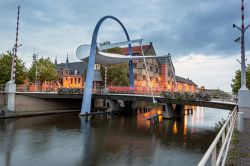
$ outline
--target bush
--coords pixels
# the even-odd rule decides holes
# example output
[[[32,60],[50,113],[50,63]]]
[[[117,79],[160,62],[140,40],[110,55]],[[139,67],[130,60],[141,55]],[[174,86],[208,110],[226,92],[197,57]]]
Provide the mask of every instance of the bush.
[[[211,96],[207,93],[201,92],[197,93],[185,92],[171,92],[167,91],[169,92],[162,92],[161,94],[168,100],[172,99],[181,100],[196,101],[194,100],[205,101],[209,101],[211,100]]]
[[[58,91],[59,94],[83,94],[83,89],[81,88],[59,88]]]

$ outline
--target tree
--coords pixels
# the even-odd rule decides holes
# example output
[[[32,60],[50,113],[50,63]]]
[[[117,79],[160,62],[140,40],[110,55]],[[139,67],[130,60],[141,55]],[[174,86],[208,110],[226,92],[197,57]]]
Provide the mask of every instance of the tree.
[[[232,91],[235,93],[237,93],[241,86],[241,71],[239,70],[238,69],[235,73],[235,75],[233,79],[232,80],[232,85],[231,83]],[[246,70],[246,84],[248,85],[246,85],[249,90],[250,86],[250,66],[248,63]]]
[[[129,86],[129,68],[128,63],[121,63],[123,64],[118,64],[110,66],[107,67],[107,85],[120,86]],[[107,52],[119,54],[122,54],[122,50],[119,48],[111,48],[113,49],[108,49]],[[105,65],[101,65],[101,74],[104,81],[105,71]]]
[[[2,53],[0,56],[0,85],[4,84],[10,80],[11,75],[12,57],[11,53],[9,52],[5,53]],[[27,70],[23,61],[17,57],[16,64],[16,79],[15,81],[17,85],[23,84],[26,78]]]
[[[31,67],[28,72],[28,76],[31,82],[35,82],[37,79],[37,81],[42,83],[46,81],[49,81],[58,80],[58,73],[57,73],[55,64],[53,64],[49,58],[43,59],[45,58],[41,58],[37,61],[33,62],[32,66]],[[37,77],[36,74],[36,70],[37,72]]]

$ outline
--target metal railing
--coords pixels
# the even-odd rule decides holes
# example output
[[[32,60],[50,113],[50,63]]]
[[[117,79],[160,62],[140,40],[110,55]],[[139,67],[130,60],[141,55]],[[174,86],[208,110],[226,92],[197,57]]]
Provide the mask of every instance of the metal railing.
[[[34,93],[39,92],[57,92],[58,88],[57,86],[48,86],[36,85],[38,86],[30,85],[31,86],[25,85],[17,85],[16,88],[16,92],[36,92]]]
[[[237,117],[237,106],[236,106],[230,115],[228,119],[223,126],[212,143],[207,151],[199,163],[198,166],[203,166],[207,165],[216,166],[220,166],[220,165],[224,166],[227,158],[229,147],[231,140],[232,135]]]

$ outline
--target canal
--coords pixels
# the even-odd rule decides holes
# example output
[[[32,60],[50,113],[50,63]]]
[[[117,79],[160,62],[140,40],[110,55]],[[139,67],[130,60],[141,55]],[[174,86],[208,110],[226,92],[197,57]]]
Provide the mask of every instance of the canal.
[[[219,120],[227,118],[229,111],[216,109],[198,107],[194,107],[194,113],[177,119],[167,120],[160,119],[160,123],[151,127],[147,117],[156,112],[160,113],[160,109],[154,108],[151,112],[143,113],[131,116],[126,115],[114,116],[110,118],[96,117],[87,122],[83,119],[79,118],[78,113],[74,113],[51,115],[11,119],[0,119],[0,166],[24,166],[28,165],[41,166],[51,166],[55,165],[64,166],[83,166],[141,166],[163,166],[167,165],[186,166],[196,165],[204,154],[214,138],[216,134],[214,129],[215,125]]]

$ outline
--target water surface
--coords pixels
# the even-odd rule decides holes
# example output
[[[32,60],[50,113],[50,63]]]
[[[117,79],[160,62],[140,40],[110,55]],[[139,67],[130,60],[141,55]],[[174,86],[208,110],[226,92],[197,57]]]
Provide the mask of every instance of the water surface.
[[[59,166],[83,165],[104,166],[108,165],[115,166],[136,166],[141,165],[145,166],[182,165],[189,166],[197,164],[211,143],[216,134],[213,129],[217,121],[227,117],[229,112],[224,110],[196,107],[193,115],[187,115],[182,118],[169,120],[164,120],[160,119],[160,123],[152,127],[147,119],[149,115],[161,111],[156,108],[151,112],[139,114],[136,116],[114,116],[108,119],[99,117],[93,118],[88,123],[83,119],[79,118],[78,113],[63,114],[57,115],[49,115],[43,116],[0,120],[0,166],[24,166],[29,165],[40,166],[61,165]]]

